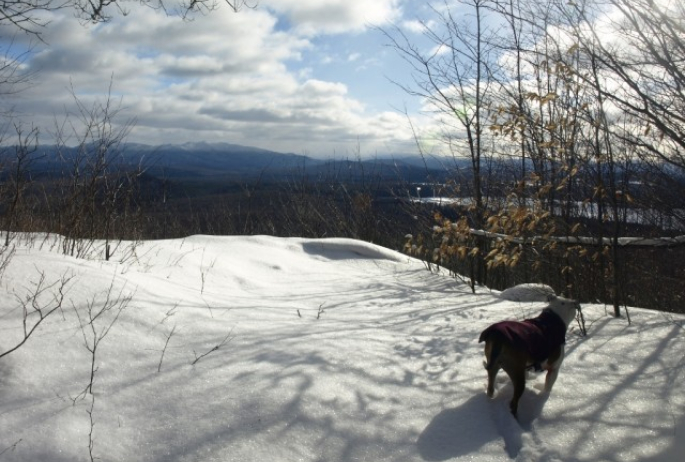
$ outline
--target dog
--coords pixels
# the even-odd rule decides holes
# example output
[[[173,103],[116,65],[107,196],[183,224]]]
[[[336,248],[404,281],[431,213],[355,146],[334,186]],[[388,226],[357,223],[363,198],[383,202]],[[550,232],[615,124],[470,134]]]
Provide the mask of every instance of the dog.
[[[566,331],[580,309],[580,305],[577,301],[550,294],[548,298],[548,305],[538,317],[521,321],[506,321],[495,323],[484,330],[479,337],[479,343],[485,342],[485,358],[484,365],[488,375],[487,396],[493,398],[495,379],[500,369],[505,370],[514,385],[514,393],[510,405],[511,413],[517,418],[519,400],[525,388],[526,369],[547,370],[544,392],[550,392],[558,376],[559,370],[564,358],[564,348]]]

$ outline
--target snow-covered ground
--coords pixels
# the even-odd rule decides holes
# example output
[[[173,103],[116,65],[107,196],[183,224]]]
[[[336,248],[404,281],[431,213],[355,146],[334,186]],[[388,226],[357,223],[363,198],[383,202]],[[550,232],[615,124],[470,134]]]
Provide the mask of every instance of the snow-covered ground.
[[[428,272],[423,264],[398,253],[358,241],[339,239],[312,240],[295,238],[194,236],[184,239],[146,242],[118,247],[111,262],[102,261],[97,247],[89,260],[62,256],[49,238],[18,245],[0,280],[0,354],[22,338],[22,307],[33,310],[31,296],[41,287],[35,306],[53,308],[63,285],[64,301],[21,348],[0,359],[0,461],[143,461],[503,461],[682,461],[685,453],[685,317],[632,308],[632,324],[609,316],[604,306],[582,306],[590,335],[581,338],[574,323],[567,337],[567,356],[554,390],[548,397],[539,391],[543,376],[531,377],[519,407],[520,422],[509,414],[507,406],[513,389],[502,372],[494,400],[486,398],[482,348],[477,335],[493,321],[534,316],[544,304],[481,289],[473,295],[467,285],[449,277]],[[94,331],[98,335],[92,396],[85,390],[90,381]],[[102,307],[111,308],[96,318]]]

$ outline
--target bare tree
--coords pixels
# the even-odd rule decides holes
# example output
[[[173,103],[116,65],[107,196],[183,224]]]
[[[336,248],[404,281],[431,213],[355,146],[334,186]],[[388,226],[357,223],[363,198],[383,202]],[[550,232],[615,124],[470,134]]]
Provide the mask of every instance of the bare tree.
[[[15,43],[16,37],[10,37],[8,43],[0,48],[2,55],[0,58],[0,98],[4,98],[8,96],[17,94],[25,88],[31,81],[34,74],[30,72],[26,72],[23,65],[30,54],[32,50],[32,45],[22,48]],[[11,107],[3,107],[0,111],[0,115],[8,117],[11,113]]]
[[[443,139],[454,156],[470,159],[470,170],[465,174],[471,188],[466,192],[474,199],[469,215],[470,224],[479,230],[485,225],[488,193],[487,177],[486,146],[488,134],[485,130],[491,105],[491,88],[498,70],[498,50],[494,45],[495,32],[487,20],[492,4],[490,0],[461,0],[456,4],[465,11],[456,12],[453,5],[447,2],[439,7],[432,7],[437,26],[424,22],[424,36],[434,47],[426,52],[416,45],[398,28],[386,33],[395,49],[413,68],[414,86],[400,85],[408,94],[420,97],[427,102],[442,127]],[[472,284],[485,282],[485,268],[482,263],[482,256],[486,249],[486,243],[477,238],[470,255],[474,257],[471,272]]]
[[[584,290],[584,286],[602,286],[594,296],[613,302],[615,316],[628,299],[625,252],[619,243],[629,230],[628,211],[634,201],[632,181],[638,170],[635,160],[641,157],[640,172],[649,164],[651,183],[661,168],[662,177],[682,178],[685,156],[683,146],[685,99],[683,73],[685,30],[685,8],[678,2],[611,0],[605,3],[592,0],[563,1],[496,0],[456,2],[472,13],[469,25],[453,19],[451,3],[432,9],[438,21],[424,21],[424,35],[434,46],[429,54],[411,42],[398,27],[391,36],[392,44],[411,65],[415,84],[403,88],[433,105],[446,134],[462,133],[473,165],[471,220],[439,216],[431,237],[411,237],[409,247],[442,264],[467,259],[482,250],[489,284],[494,269],[509,270],[523,263],[532,265],[532,273],[524,269],[526,278],[554,279],[554,285],[564,291]],[[514,156],[520,160],[520,167],[512,169],[515,180],[492,169]],[[491,175],[501,177],[495,202],[489,194]],[[570,245],[581,230],[590,245]],[[643,199],[654,196],[646,182],[638,189]],[[582,210],[588,203],[596,206],[594,216]],[[654,201],[642,207],[654,209]],[[480,221],[472,215],[480,209]],[[668,210],[679,209],[674,203]]]
[[[24,201],[24,193],[31,183],[31,165],[36,159],[38,130],[34,128],[27,134],[22,133],[21,127],[15,126],[17,137],[17,144],[11,150],[14,154],[11,158],[4,156],[9,168],[7,179],[0,189],[1,196],[0,201],[4,206],[5,247],[10,245],[11,235],[18,223],[20,214],[30,212],[22,208]]]
[[[7,0],[0,3],[0,24],[12,24],[20,30],[33,35],[40,36],[40,30],[48,24],[42,14],[44,11],[71,10],[82,20],[95,23],[108,21],[116,14],[125,15],[129,14],[126,4],[126,0]],[[236,12],[245,7],[254,8],[257,1],[245,0],[140,0],[140,3],[151,8],[164,10],[172,14],[177,14],[187,17],[195,13],[205,13],[215,10],[223,3]]]
[[[121,154],[121,144],[134,124],[134,120],[119,120],[120,105],[111,96],[111,86],[105,101],[95,101],[90,107],[80,100],[72,90],[78,110],[76,120],[67,119],[56,127],[58,143],[58,156],[63,168],[59,194],[59,232],[65,237],[63,253],[83,257],[96,238],[105,238],[106,258],[110,255],[109,245],[113,223],[118,209],[123,207],[135,188],[136,168],[132,170],[119,162]],[[73,136],[78,143],[75,148],[68,147]]]
[[[600,90],[602,97],[629,116],[630,129],[617,133],[631,144],[637,147],[643,155],[655,157],[681,170],[685,170],[685,58],[685,3],[675,1],[665,2],[653,0],[607,0],[613,12],[611,22],[598,25],[594,20],[595,10],[589,9],[585,2],[570,2],[562,8],[566,15],[578,15],[584,20],[574,31],[574,37],[585,54],[598,63],[606,83]]]

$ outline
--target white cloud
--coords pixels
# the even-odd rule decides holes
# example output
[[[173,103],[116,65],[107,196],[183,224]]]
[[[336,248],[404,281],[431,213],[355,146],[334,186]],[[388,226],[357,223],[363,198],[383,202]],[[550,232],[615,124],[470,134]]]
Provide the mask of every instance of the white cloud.
[[[262,0],[259,4],[286,15],[299,32],[306,35],[325,34],[334,34],[355,31],[359,32],[370,26],[386,24],[400,17],[401,13],[398,0],[381,0],[365,1],[343,0]]]
[[[36,84],[13,102],[30,123],[43,127],[53,126],[55,117],[75,110],[69,87],[89,106],[105,97],[111,82],[114,96],[121,99],[125,117],[138,119],[129,140],[153,144],[201,140],[226,141],[275,149],[325,154],[344,151],[347,143],[356,144],[358,139],[366,138],[369,150],[407,139],[406,123],[388,123],[388,115],[370,113],[363,103],[350,95],[348,86],[341,82],[316,79],[316,69],[292,67],[315,46],[300,28],[331,9],[340,20],[327,31],[355,30],[368,24],[366,17],[387,19],[397,2],[384,0],[366,8],[359,2],[326,1],[318,2],[273,1],[299,21],[295,30],[283,29],[276,16],[266,8],[244,10],[237,14],[224,9],[187,22],[132,3],[130,16],[114,18],[110,23],[85,27],[67,13],[54,15],[44,35],[47,45],[38,50],[27,65],[37,72]]]
[[[435,21],[431,20],[426,21],[414,20],[404,20],[401,25],[404,29],[416,34],[420,34],[428,30],[434,29],[437,25]]]

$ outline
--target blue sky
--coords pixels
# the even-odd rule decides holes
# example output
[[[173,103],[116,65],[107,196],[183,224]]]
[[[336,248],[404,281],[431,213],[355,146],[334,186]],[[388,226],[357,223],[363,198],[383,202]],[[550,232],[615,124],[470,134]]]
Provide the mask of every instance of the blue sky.
[[[423,119],[419,113],[420,103],[389,81],[409,79],[409,69],[378,29],[399,26],[420,41],[420,34],[413,33],[410,22],[426,13],[424,0],[260,0],[258,7],[235,13],[224,7],[205,16],[197,14],[190,23],[132,2],[128,16],[115,15],[107,24],[84,25],[68,10],[46,14],[49,24],[41,33],[45,43],[35,43],[31,57],[24,64],[25,71],[36,73],[32,85],[15,96],[2,98],[2,105],[13,108],[18,120],[40,128],[44,142],[49,142],[57,126],[68,127],[63,133],[73,141],[78,139],[77,113],[71,89],[86,107],[105,102],[110,84],[117,104],[121,107],[117,120],[120,124],[135,118],[135,124],[127,140],[151,144],[203,141],[236,143],[315,156],[402,153],[416,152],[404,108],[418,125]],[[28,36],[15,37],[15,47],[29,42]],[[1,32],[8,41],[6,27]]]

